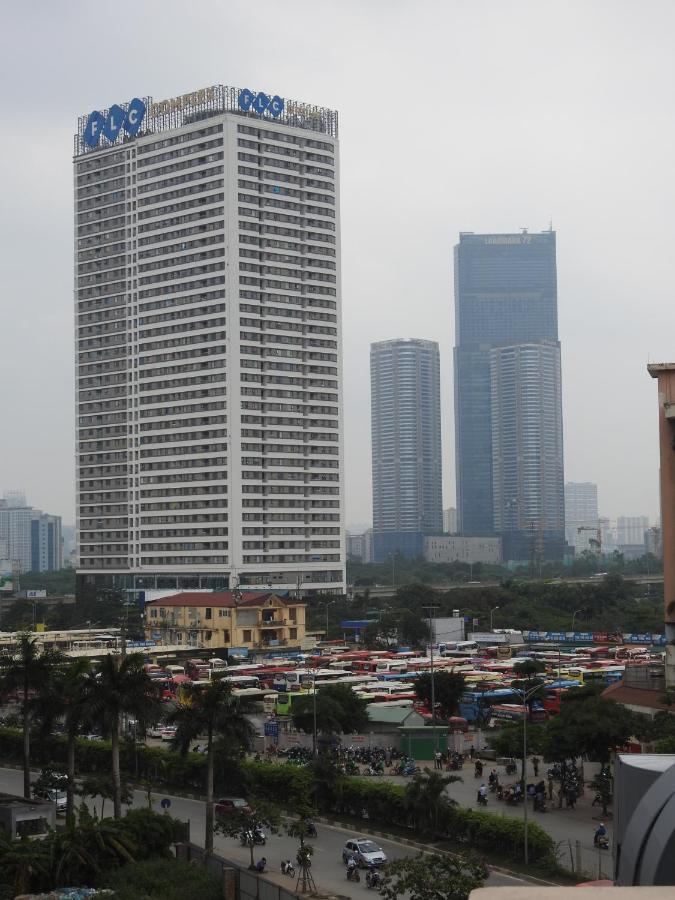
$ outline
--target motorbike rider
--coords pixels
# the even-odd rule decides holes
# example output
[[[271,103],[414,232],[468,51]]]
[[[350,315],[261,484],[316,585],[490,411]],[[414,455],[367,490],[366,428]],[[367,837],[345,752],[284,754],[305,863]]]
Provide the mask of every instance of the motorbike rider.
[[[366,876],[366,880],[367,884],[371,887],[375,887],[379,884],[380,876],[376,866],[370,862]]]
[[[356,859],[352,856],[350,856],[347,861],[346,866],[347,872],[347,876],[350,880],[357,868],[358,868]]]
[[[487,796],[488,790],[486,785],[483,782],[477,792],[477,799],[478,803],[487,804]]]
[[[602,821],[594,833],[594,846],[597,846],[601,843],[605,842],[607,834],[607,829]]]

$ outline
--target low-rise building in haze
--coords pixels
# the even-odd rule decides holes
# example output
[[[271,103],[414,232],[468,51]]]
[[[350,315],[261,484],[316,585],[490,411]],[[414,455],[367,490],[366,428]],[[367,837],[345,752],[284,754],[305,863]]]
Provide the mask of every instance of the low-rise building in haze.
[[[501,539],[497,537],[489,538],[483,537],[443,536],[434,536],[424,538],[424,558],[427,562],[438,563],[445,563],[460,562],[468,564],[482,563],[499,565],[502,561],[502,554]]]
[[[649,527],[649,518],[646,516],[620,516],[617,518],[616,533],[617,544],[620,546],[644,544],[645,533]]]
[[[457,509],[454,507],[450,507],[443,510],[443,530],[445,534],[457,534]]]
[[[251,649],[278,648],[288,646],[298,646],[305,637],[305,605],[301,600],[287,598],[270,592],[182,592],[149,601],[145,605],[146,639],[170,645],[185,644],[196,647],[212,649],[244,648]]]
[[[347,559],[355,562],[368,563],[373,562],[373,533],[372,529],[368,529],[362,533],[356,534],[346,533],[346,549]]]

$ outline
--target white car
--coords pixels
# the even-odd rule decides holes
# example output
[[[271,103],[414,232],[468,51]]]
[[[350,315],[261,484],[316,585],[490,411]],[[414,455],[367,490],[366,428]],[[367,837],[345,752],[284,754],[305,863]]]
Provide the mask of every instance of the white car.
[[[387,863],[387,857],[380,847],[378,846],[369,838],[362,837],[360,838],[353,838],[347,841],[342,852],[342,858],[345,865],[350,858],[354,858],[360,867],[365,867],[371,865],[379,867]]]
[[[165,726],[162,728],[161,741],[170,741],[174,739],[177,733],[177,726]]]

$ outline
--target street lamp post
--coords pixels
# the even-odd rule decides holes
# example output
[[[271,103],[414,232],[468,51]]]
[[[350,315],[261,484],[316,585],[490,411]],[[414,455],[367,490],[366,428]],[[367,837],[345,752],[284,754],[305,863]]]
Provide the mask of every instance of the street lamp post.
[[[325,606],[326,618],[325,640],[329,639],[328,638],[328,629],[329,625],[328,614],[328,610],[329,606],[336,603],[336,599],[331,601],[327,601]]]
[[[395,564],[395,556],[394,552],[389,554],[392,562],[392,588],[395,592],[396,588]]]
[[[431,706],[432,726],[435,752],[438,749],[435,716],[435,686],[434,663],[434,655],[433,651],[435,634],[434,636],[433,617],[437,606],[429,606],[424,608],[428,613],[430,637],[430,665],[431,699]]]
[[[495,611],[499,610],[500,606],[496,606],[490,610],[490,631],[494,630],[493,629],[493,615]]]
[[[575,620],[577,615],[583,612],[583,609],[579,609],[574,611],[572,618],[572,631],[574,631]]]
[[[512,688],[513,692],[519,694],[523,702],[523,768],[522,772],[523,778],[523,813],[524,835],[524,860],[526,867],[529,863],[528,834],[528,802],[526,786],[527,735],[527,702],[529,698],[533,696],[540,687],[540,684],[528,691]]]
[[[313,758],[316,758],[318,754],[317,731],[317,716],[316,693],[316,667],[313,673]]]

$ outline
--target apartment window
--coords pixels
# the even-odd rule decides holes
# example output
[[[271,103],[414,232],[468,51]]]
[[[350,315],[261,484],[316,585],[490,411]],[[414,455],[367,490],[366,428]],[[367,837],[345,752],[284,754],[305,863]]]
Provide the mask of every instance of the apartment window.
[[[212,638],[212,632],[210,631],[206,631],[205,634],[205,640],[210,642]]]
[[[205,613],[205,619],[208,620],[212,619],[212,608],[206,608]]]
[[[246,643],[250,643],[252,640],[252,631],[249,629],[245,629],[243,632],[243,642]]]
[[[295,622],[297,621],[297,609],[292,607],[289,611],[289,617],[290,621]]]
[[[223,630],[223,643],[228,644],[230,643],[230,634],[229,630]]]
[[[221,618],[229,618],[230,616],[230,611],[227,609],[220,609],[218,612],[218,617]]]
[[[290,636],[290,640],[296,640],[297,638],[297,628],[291,628],[289,632]]]

